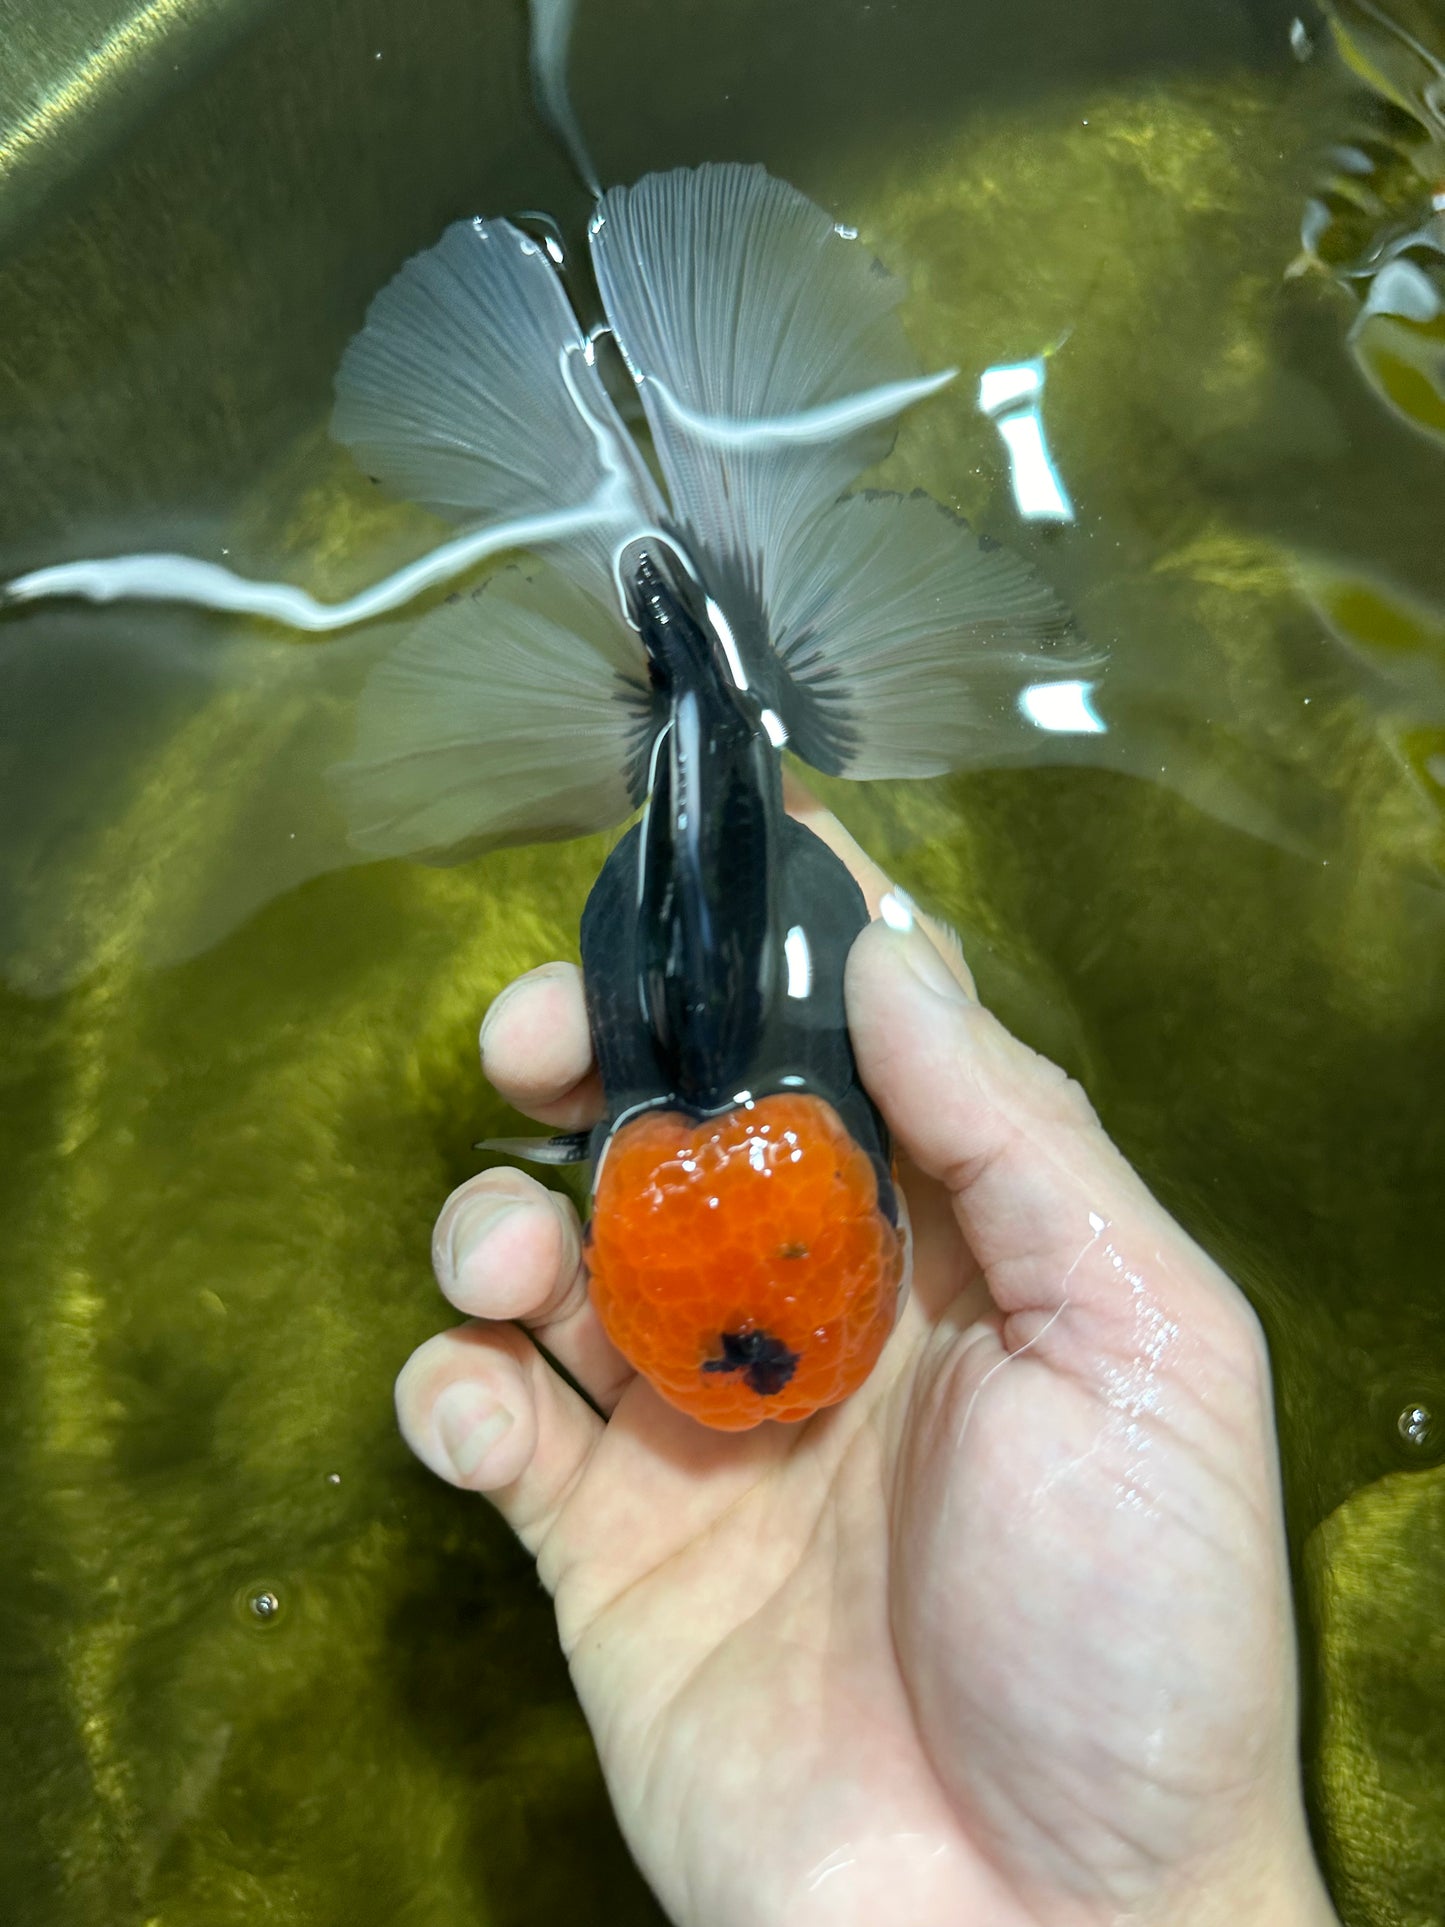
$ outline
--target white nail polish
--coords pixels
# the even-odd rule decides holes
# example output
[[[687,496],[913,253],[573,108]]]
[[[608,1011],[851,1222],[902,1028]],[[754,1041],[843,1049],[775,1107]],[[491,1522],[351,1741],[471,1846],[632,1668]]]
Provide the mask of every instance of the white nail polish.
[[[459,1482],[468,1484],[478,1471],[489,1452],[514,1423],[513,1415],[488,1394],[476,1386],[455,1383],[439,1394],[434,1411],[434,1424],[440,1445]]]
[[[915,907],[911,898],[899,886],[894,886],[881,897],[879,908],[880,917],[889,928],[905,935],[915,927]]]

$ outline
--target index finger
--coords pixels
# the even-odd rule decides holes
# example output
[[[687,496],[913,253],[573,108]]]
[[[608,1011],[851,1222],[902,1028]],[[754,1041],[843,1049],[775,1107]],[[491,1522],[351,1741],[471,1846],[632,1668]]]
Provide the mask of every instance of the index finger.
[[[784,800],[790,814],[820,838],[845,864],[863,891],[870,918],[912,923],[922,928],[954,977],[971,996],[977,992],[956,933],[946,923],[922,913],[867,854],[838,819],[833,815],[791,771],[784,771]],[[903,918],[890,918],[889,898],[903,907]]]

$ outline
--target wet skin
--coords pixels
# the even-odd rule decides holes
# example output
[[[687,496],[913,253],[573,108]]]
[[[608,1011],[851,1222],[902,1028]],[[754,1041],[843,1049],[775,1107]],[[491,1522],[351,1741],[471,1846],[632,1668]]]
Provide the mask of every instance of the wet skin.
[[[668,1407],[613,1352],[588,1305],[577,1222],[569,1207],[516,1170],[485,1172],[448,1199],[435,1233],[436,1272],[448,1299],[472,1321],[423,1345],[400,1374],[397,1407],[411,1447],[445,1479],[488,1495],[536,1557],[623,1830],[665,1908],[684,1927],[878,1927],[1091,1927],[1096,1923],[1289,1927],[1335,1920],[1309,1850],[1296,1758],[1295,1659],[1267,1358],[1255,1318],[1234,1286],[1161,1209],[1104,1135],[1081,1093],[978,1006],[964,966],[940,933],[872,924],[855,944],[846,975],[850,1029],[862,1074],[898,1143],[915,1245],[914,1286],[877,1370],[853,1399],[803,1424],[716,1435]],[[581,1129],[601,1112],[578,972],[551,964],[504,992],[482,1030],[485,1072],[511,1100],[548,1125]],[[793,806],[850,863],[875,911],[886,883],[831,820],[797,798]],[[541,1345],[587,1389],[595,1411],[551,1369]]]

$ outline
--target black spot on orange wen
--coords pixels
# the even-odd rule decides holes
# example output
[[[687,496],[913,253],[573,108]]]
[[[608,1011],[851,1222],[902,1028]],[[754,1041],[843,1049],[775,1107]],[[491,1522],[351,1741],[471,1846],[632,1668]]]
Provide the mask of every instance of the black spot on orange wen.
[[[892,1327],[904,1256],[901,1235],[880,1207],[876,1169],[828,1103],[813,1095],[782,1092],[700,1121],[674,1110],[648,1110],[619,1125],[607,1148],[597,1181],[589,1244],[593,1297],[605,1328],[624,1356],[674,1405],[714,1427],[741,1431],[767,1418],[795,1421],[848,1396],[867,1378]]]
[[[702,1368],[704,1372],[740,1372],[754,1391],[764,1396],[776,1396],[792,1379],[798,1363],[798,1355],[771,1334],[755,1330],[740,1333],[723,1333],[720,1340],[722,1356],[704,1361]]]

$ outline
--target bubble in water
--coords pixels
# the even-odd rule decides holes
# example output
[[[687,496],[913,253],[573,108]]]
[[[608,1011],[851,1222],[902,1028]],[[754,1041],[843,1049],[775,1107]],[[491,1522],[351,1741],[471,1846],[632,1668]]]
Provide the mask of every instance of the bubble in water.
[[[1421,1403],[1411,1402],[1398,1414],[1397,1425],[1400,1436],[1406,1445],[1422,1453],[1433,1451],[1440,1442],[1440,1427],[1435,1415],[1429,1407]]]
[[[235,1587],[230,1596],[231,1611],[236,1621],[250,1633],[269,1637],[280,1621],[289,1617],[294,1601],[294,1591],[278,1584],[275,1575],[264,1573],[250,1577]]]

